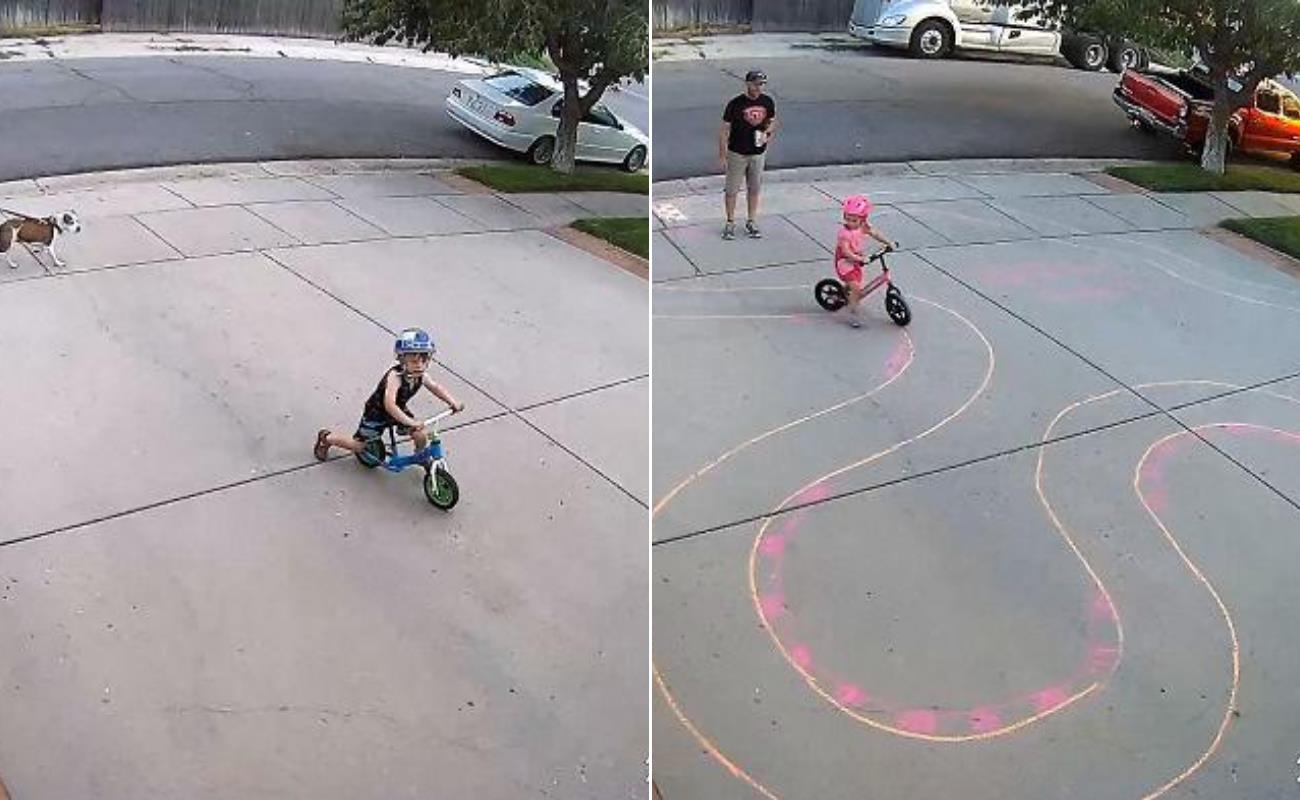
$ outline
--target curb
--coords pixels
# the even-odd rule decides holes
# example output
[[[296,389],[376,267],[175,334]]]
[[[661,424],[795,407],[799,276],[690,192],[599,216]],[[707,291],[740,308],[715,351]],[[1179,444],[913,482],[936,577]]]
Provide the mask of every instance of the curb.
[[[1243,254],[1264,262],[1296,279],[1300,279],[1300,259],[1224,227],[1217,225],[1202,229],[1201,233],[1207,238]]]
[[[604,260],[638,277],[648,283],[650,279],[650,266],[649,261],[626,251],[602,239],[570,226],[544,229],[546,234]]]
[[[1093,158],[1044,158],[1040,159],[970,159],[939,161],[927,160],[917,161],[861,163],[776,169],[764,172],[764,183],[807,183],[861,177],[929,177],[964,176],[986,174],[1099,173],[1112,166],[1134,166],[1154,163],[1146,160]],[[658,199],[720,192],[724,185],[724,177],[720,175],[705,176],[654,182],[651,194]]]

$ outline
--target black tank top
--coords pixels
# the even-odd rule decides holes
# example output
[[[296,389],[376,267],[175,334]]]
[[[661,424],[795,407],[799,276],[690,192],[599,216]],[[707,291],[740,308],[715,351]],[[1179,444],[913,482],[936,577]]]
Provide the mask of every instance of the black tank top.
[[[412,414],[407,407],[408,401],[417,393],[422,385],[422,381],[416,381],[413,385],[401,375],[400,367],[393,367],[386,371],[375,390],[365,403],[364,416],[368,419],[376,421],[382,421],[388,424],[397,424],[396,420],[390,415],[384,405],[385,386],[389,375],[395,372],[399,373],[400,380],[396,397],[396,402],[399,408],[407,414]]]

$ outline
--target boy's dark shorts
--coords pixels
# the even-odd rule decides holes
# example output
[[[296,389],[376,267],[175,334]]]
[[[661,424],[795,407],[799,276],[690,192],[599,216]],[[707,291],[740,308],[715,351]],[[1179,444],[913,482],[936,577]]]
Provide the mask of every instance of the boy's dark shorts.
[[[367,418],[363,416],[354,435],[354,439],[361,441],[367,441],[380,438],[390,427],[396,427],[401,435],[409,435],[412,429],[399,425],[392,420],[376,420]]]

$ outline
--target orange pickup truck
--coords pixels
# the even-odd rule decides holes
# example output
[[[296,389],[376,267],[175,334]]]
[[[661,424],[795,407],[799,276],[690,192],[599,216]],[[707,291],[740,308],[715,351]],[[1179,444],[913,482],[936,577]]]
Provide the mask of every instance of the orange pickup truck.
[[[1158,131],[1179,139],[1190,152],[1200,153],[1205,141],[1213,98],[1213,89],[1194,72],[1184,71],[1169,75],[1144,74],[1128,69],[1113,94],[1114,101],[1137,127],[1149,132]],[[1300,98],[1286,87],[1272,80],[1264,80],[1257,88],[1252,105],[1239,109],[1229,120],[1229,149],[1252,153],[1290,154],[1292,166],[1300,170]]]

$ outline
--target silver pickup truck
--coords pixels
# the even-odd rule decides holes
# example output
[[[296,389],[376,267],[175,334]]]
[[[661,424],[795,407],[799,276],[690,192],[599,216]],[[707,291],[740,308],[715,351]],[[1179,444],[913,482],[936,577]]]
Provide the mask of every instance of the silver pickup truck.
[[[856,0],[849,23],[849,33],[878,45],[905,49],[918,58],[939,58],[949,56],[955,49],[1065,58],[1075,68],[1094,71],[1107,67],[1118,73],[1126,69],[1144,69],[1150,61],[1146,49],[1134,43],[1085,33],[1065,31],[1049,21],[1026,16],[1024,8],[1016,5],[993,5],[975,0]]]

